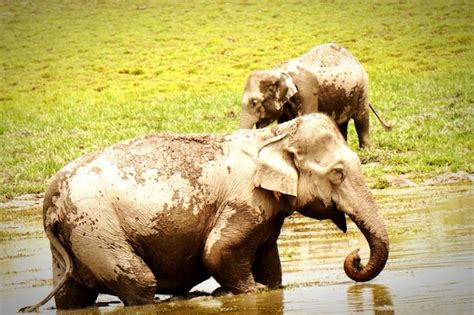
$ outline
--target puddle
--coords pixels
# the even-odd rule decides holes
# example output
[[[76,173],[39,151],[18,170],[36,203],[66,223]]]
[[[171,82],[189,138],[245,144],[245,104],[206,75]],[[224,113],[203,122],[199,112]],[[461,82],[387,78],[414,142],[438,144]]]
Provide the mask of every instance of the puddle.
[[[356,284],[345,276],[342,265],[345,256],[352,250],[360,247],[363,259],[367,259],[369,251],[364,238],[352,223],[348,224],[348,233],[344,234],[329,222],[320,222],[297,215],[290,217],[284,225],[279,241],[280,256],[282,261],[284,289],[222,298],[205,297],[169,302],[159,302],[150,306],[126,308],[113,296],[101,295],[98,301],[104,306],[87,309],[87,313],[166,312],[171,314],[196,313],[261,314],[344,313],[368,313],[383,314],[406,313],[437,313],[472,314],[474,309],[474,185],[458,186],[436,186],[378,190],[373,191],[387,223],[391,244],[390,256],[386,268],[376,279],[364,284]],[[0,314],[14,313],[19,307],[36,302],[45,296],[51,288],[51,262],[49,244],[42,231],[40,208],[20,209],[13,207],[0,208],[0,283]],[[218,286],[214,280],[208,280],[194,289],[209,292]],[[55,313],[54,302],[50,302],[40,310],[45,313]]]

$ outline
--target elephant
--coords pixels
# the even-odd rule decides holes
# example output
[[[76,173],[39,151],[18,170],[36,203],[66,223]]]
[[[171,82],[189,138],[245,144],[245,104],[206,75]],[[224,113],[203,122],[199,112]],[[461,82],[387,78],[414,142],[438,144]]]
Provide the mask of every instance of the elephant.
[[[212,294],[238,294],[266,288],[279,288],[282,284],[282,273],[277,242],[284,220],[295,212],[317,219],[332,219],[345,232],[347,214],[364,235],[369,245],[371,255],[364,267],[356,249],[345,258],[344,269],[348,277],[359,282],[369,281],[382,272],[388,258],[389,242],[385,222],[363,177],[359,158],[347,145],[331,118],[316,112],[269,128],[240,130],[226,135],[157,133],[121,142],[98,152],[87,154],[66,165],[53,177],[45,194],[43,208],[44,229],[51,245],[54,288],[44,300],[21,311],[34,311],[54,296],[58,310],[92,306],[100,292],[115,295],[126,305],[139,305],[153,303],[155,294],[182,295],[211,276],[221,285]]]
[[[240,120],[240,128],[247,129],[264,127],[276,120],[280,123],[293,119],[299,116],[315,112],[321,112],[325,113],[334,119],[347,142],[347,130],[349,119],[353,118],[359,140],[360,148],[369,147],[369,108],[373,111],[386,131],[391,128],[380,116],[369,102],[368,93],[368,75],[362,66],[348,50],[334,43],[317,45],[308,52],[297,58],[288,61],[270,70],[261,70],[251,73],[247,79],[242,99],[242,108]]]

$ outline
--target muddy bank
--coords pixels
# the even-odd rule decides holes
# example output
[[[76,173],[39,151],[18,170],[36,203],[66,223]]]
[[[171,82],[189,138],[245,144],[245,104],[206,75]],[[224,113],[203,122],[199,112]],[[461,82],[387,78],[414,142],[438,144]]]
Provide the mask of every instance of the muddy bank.
[[[453,313],[472,313],[474,297],[474,184],[448,186],[420,186],[416,187],[377,189],[373,191],[386,220],[391,244],[390,257],[385,270],[374,280],[366,284],[356,284],[348,279],[343,272],[342,263],[346,255],[354,249],[361,248],[362,259],[367,260],[369,251],[364,238],[352,222],[348,224],[348,233],[344,234],[329,222],[319,222],[296,214],[286,220],[279,242],[285,289],[239,296],[218,298],[201,297],[185,301],[159,302],[155,305],[132,309],[124,308],[114,296],[100,295],[101,307],[92,312],[122,313],[132,311],[181,313],[185,312],[218,313],[226,311],[233,314],[264,313],[280,314],[369,312],[374,313],[412,313],[416,312]],[[41,228],[41,209],[37,204],[30,208],[4,207],[0,210],[1,241],[0,262],[0,310],[2,314],[12,313],[20,306],[38,301],[47,294],[51,287],[51,261],[48,242]],[[195,289],[210,292],[218,285],[213,281],[206,281]],[[41,309],[45,312],[56,313],[51,302]]]
[[[36,207],[40,207],[42,204],[44,193],[40,193],[36,194],[30,194],[20,195],[13,198],[4,202],[0,202],[0,209],[5,208],[18,208],[22,209]]]
[[[391,177],[389,176],[381,181],[386,181],[387,185],[393,187],[406,187],[429,186],[436,186],[449,184],[462,183],[474,183],[474,175],[464,171],[460,171],[455,173],[446,173],[425,179],[422,181],[415,181],[406,176]]]

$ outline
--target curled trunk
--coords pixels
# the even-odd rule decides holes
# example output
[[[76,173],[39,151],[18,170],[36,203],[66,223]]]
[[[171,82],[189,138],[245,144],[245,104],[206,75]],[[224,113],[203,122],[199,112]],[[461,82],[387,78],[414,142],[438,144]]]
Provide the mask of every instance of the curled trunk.
[[[372,216],[363,217],[351,216],[351,218],[356,224],[366,238],[370,248],[370,257],[366,266],[362,266],[360,257],[358,253],[359,249],[352,252],[346,257],[344,264],[344,269],[348,277],[355,281],[362,282],[369,281],[377,276],[383,269],[388,258],[389,250],[389,243],[385,225],[382,218],[378,213],[378,211],[374,211]]]

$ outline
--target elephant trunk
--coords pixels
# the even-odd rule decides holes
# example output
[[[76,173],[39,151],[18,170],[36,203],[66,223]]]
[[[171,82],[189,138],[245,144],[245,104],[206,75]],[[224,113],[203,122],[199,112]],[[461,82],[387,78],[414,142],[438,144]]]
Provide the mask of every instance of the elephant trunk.
[[[347,256],[344,262],[344,269],[348,277],[355,281],[360,282],[369,281],[377,276],[383,269],[388,258],[389,250],[389,242],[385,224],[382,217],[379,213],[371,195],[369,197],[371,211],[363,213],[370,213],[365,215],[350,215],[351,218],[361,231],[365,237],[370,247],[370,257],[366,266],[362,266],[360,257],[358,253],[359,249],[352,252]]]
[[[257,119],[252,115],[243,111],[242,110],[240,121],[240,129],[252,129],[257,122]]]

